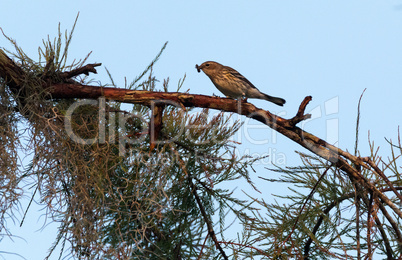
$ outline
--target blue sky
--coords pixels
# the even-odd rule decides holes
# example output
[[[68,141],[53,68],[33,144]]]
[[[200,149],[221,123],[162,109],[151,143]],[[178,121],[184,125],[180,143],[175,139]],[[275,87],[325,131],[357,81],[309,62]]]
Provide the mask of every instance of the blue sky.
[[[360,145],[362,155],[369,155],[368,144],[368,130],[372,141],[381,146],[380,153],[385,157],[390,154],[384,137],[396,140],[398,127],[402,122],[400,100],[402,92],[402,1],[343,0],[337,1],[310,0],[304,1],[265,1],[72,1],[66,2],[52,1],[3,1],[0,11],[0,26],[7,35],[15,39],[22,48],[33,58],[37,58],[37,48],[42,45],[42,39],[56,36],[59,21],[63,30],[70,30],[78,11],[80,14],[69,53],[71,59],[83,58],[92,51],[89,62],[101,62],[103,66],[93,78],[107,84],[108,80],[104,65],[110,70],[118,86],[124,87],[124,76],[129,81],[137,76],[150,62],[165,42],[169,41],[167,48],[154,68],[155,76],[162,81],[170,76],[170,89],[174,91],[180,78],[187,76],[182,89],[194,94],[221,95],[203,73],[198,74],[193,66],[210,59],[235,68],[263,92],[287,99],[286,105],[282,108],[261,100],[248,100],[256,105],[287,117],[293,116],[304,96],[313,95],[313,100],[308,107],[316,118],[305,124],[305,130],[325,139],[339,140],[339,147],[353,152],[357,103],[362,91],[367,88],[361,104]],[[45,220],[37,210],[43,206],[31,207],[29,216],[22,228],[17,224],[9,223],[12,232],[26,240],[15,238],[14,243],[5,238],[0,244],[0,250],[18,253],[28,259],[42,259],[53,241],[56,226],[51,224],[39,232]],[[242,131],[242,144],[239,148],[239,154],[247,152],[259,155],[271,153],[271,157],[284,155],[286,164],[295,165],[300,162],[295,150],[304,150],[291,141],[254,122],[249,123],[257,126],[249,132]],[[275,177],[263,167],[273,166],[269,164],[258,164],[256,176]],[[269,192],[266,199],[276,190],[270,183],[263,184]],[[5,38],[0,37],[0,47],[12,48]],[[3,254],[5,259],[22,259],[16,256]],[[256,144],[259,139],[267,139],[268,145]]]

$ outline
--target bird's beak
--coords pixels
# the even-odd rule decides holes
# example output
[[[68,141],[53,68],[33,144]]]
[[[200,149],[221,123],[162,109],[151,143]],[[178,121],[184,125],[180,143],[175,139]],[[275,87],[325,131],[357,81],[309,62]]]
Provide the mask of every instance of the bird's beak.
[[[200,65],[199,67],[197,63],[195,66],[195,67],[197,70],[199,74],[201,71]]]

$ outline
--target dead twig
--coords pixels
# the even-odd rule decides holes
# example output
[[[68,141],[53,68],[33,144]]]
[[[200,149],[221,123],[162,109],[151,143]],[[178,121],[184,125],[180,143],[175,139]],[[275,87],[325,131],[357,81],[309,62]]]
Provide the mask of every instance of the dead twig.
[[[294,126],[298,123],[304,120],[311,118],[311,114],[304,114],[305,112],[306,107],[308,104],[312,99],[311,95],[304,98],[304,99],[300,105],[297,113],[293,118],[289,119],[290,124]]]
[[[97,74],[97,70],[94,68],[102,65],[102,63],[94,63],[92,64],[88,64],[82,67],[77,68],[70,71],[61,73],[59,74],[61,78],[66,79],[64,80],[70,79],[79,75],[83,74],[87,76],[88,76],[90,72]]]
[[[315,192],[316,189],[318,185],[326,174],[328,170],[333,166],[331,165],[329,165],[321,175],[314,186],[310,193],[303,204],[302,207],[299,212],[294,223],[290,233],[287,237],[282,243],[283,246],[291,237],[295,229],[299,219],[307,203],[311,198]]]

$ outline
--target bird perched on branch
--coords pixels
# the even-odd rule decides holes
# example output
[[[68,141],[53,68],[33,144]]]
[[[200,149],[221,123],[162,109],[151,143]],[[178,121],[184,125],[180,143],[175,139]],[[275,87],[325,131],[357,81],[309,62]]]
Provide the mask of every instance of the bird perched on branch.
[[[241,97],[246,99],[249,98],[263,99],[274,103],[280,106],[284,105],[286,101],[281,98],[270,96],[261,92],[246,78],[237,71],[232,68],[218,63],[213,61],[206,61],[199,66],[195,65],[198,72],[203,71],[211,80],[218,90],[228,97],[234,98],[236,99]]]

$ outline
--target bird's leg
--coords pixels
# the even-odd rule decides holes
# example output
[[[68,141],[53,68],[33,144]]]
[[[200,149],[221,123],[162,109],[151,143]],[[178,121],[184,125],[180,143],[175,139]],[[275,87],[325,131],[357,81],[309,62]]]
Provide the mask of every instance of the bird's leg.
[[[242,109],[242,105],[241,105],[243,101],[242,97],[238,96],[240,97],[237,97],[236,102],[237,100],[237,111],[238,109],[237,113],[239,114],[243,114],[241,113]]]
[[[247,102],[247,98],[245,94],[246,93],[242,93],[242,94],[241,98],[243,102]]]

